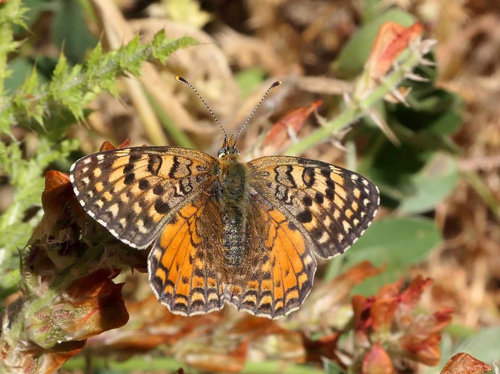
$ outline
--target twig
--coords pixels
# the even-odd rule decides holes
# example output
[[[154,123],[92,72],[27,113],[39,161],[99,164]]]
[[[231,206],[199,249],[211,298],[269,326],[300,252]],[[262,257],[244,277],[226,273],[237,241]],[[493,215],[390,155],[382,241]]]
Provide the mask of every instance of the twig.
[[[363,98],[357,101],[352,101],[350,105],[339,115],[333,120],[328,122],[323,126],[299,142],[290,146],[285,152],[285,154],[292,155],[299,155],[318,144],[327,140],[335,133],[339,131],[346,126],[354,122],[365,115],[369,115],[369,109],[393,91],[405,77],[407,73],[423,61],[421,52],[411,50],[408,58],[400,66],[397,70],[388,75],[384,82],[377,87]]]

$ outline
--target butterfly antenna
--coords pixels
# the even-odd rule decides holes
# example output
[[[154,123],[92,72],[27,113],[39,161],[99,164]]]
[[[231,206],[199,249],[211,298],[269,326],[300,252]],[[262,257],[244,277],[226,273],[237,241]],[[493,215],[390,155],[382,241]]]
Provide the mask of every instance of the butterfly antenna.
[[[176,76],[175,79],[185,84],[191,88],[196,94],[206,107],[220,128],[223,132],[225,136],[226,142],[228,137],[226,132],[225,130],[216,116],[208,105],[194,86],[185,79],[179,76]]]
[[[240,135],[258,109],[265,99],[271,90],[281,85],[283,81],[276,81],[269,87],[265,93],[262,98],[251,113],[243,125],[238,132],[235,139],[234,144],[237,141]]]

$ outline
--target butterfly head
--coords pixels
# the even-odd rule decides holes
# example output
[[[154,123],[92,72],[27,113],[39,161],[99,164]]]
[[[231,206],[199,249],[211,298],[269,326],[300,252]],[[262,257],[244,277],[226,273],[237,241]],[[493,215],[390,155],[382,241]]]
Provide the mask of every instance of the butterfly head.
[[[240,152],[239,151],[236,147],[234,137],[233,135],[229,140],[229,142],[225,137],[222,146],[218,152],[218,159],[236,158],[238,157]]]

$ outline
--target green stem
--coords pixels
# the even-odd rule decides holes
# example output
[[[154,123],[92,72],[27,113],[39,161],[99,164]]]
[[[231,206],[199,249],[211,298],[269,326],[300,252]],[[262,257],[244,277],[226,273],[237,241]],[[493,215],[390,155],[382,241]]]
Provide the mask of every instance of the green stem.
[[[196,149],[195,145],[185,133],[177,127],[170,117],[163,108],[145,88],[144,90],[150,102],[160,121],[166,130],[169,135],[170,135],[177,145],[187,148]]]
[[[488,205],[499,221],[500,219],[500,202],[496,198],[489,188],[480,177],[477,173],[470,171],[461,171],[462,176],[471,186],[476,192],[486,205]]]
[[[297,143],[289,147],[284,153],[290,155],[299,155],[320,143],[329,139],[331,135],[365,115],[368,114],[368,109],[375,105],[379,101],[397,87],[400,82],[404,79],[406,73],[416,67],[423,56],[416,52],[411,52],[406,60],[394,72],[389,75],[371,92],[363,98],[356,102],[354,102],[335,118],[308,136]]]
[[[134,357],[126,361],[119,362],[101,358],[92,358],[92,367],[95,369],[106,369],[124,373],[128,373],[132,371],[139,370],[148,372],[155,371],[165,371],[174,372],[181,368],[188,368],[186,365],[172,358],[166,357],[157,357],[150,359],[139,357]],[[272,374],[276,373],[291,374],[316,374],[325,373],[321,369],[310,366],[291,364],[280,361],[264,361],[262,362],[247,362],[242,373],[263,374]],[[70,371],[80,371],[85,368],[85,361],[83,357],[79,356],[71,359],[63,365],[63,369]]]

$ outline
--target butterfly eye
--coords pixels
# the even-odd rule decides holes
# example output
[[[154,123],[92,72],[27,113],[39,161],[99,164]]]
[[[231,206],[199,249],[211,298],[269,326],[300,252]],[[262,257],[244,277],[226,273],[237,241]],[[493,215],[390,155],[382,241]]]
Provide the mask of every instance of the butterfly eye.
[[[226,155],[227,151],[228,150],[224,147],[225,148],[221,148],[218,153],[218,158],[221,158]]]

